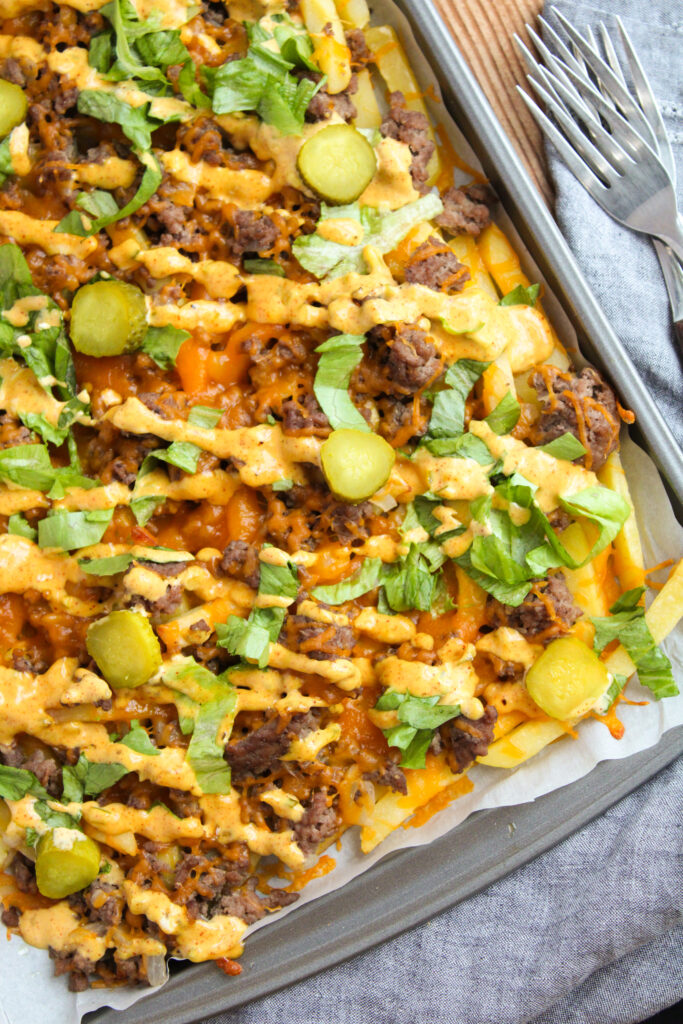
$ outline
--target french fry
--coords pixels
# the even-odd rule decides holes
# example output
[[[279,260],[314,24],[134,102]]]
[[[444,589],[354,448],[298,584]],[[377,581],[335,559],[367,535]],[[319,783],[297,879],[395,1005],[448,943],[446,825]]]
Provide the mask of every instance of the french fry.
[[[605,549],[592,561],[578,569],[563,568],[563,573],[568,587],[576,603],[588,616],[607,616],[609,603],[604,589],[602,577],[607,568],[607,561],[609,557],[609,549]],[[582,560],[589,554],[591,546],[588,536],[582,525],[576,522],[570,525],[562,534],[562,542],[576,562]]]
[[[351,77],[350,51],[346,45],[343,27],[333,0],[302,0],[301,7],[305,24],[314,43],[314,59],[328,79],[326,86],[327,91],[332,94],[338,94],[348,87]]]
[[[422,94],[403,50],[393,28],[389,26],[370,27],[365,33],[366,42],[374,55],[376,65],[390,92],[400,91],[404,94],[407,109],[419,111],[427,116],[427,110],[422,98]],[[427,185],[432,186],[439,174],[441,163],[436,148],[428,166],[428,176]],[[430,135],[436,142],[433,130],[430,126]]]
[[[550,721],[532,721],[520,726],[491,745],[486,756],[478,758],[479,763],[498,768],[514,768],[536,754],[568,730],[574,723],[565,723]],[[659,644],[677,625],[683,615],[683,561],[681,561],[646,613],[645,618],[654,640]],[[620,646],[604,661],[609,673],[630,676],[637,670],[624,647]],[[570,528],[563,533],[563,543],[566,541]],[[566,577],[569,571],[564,569]]]
[[[357,74],[358,89],[353,98],[357,113],[354,123],[358,129],[378,129],[382,121],[382,116],[378,105],[369,71],[365,69]]]
[[[683,616],[683,559],[678,564],[667,582],[652,603],[645,615],[646,622],[654,640],[658,644],[670,634]],[[623,646],[619,646],[605,661],[609,672],[630,677],[636,670],[634,664]]]
[[[507,357],[503,352],[487,369],[483,375],[483,402],[486,415],[490,414],[510,391],[515,397],[516,393],[514,380]]]
[[[566,726],[561,722],[539,720],[527,722],[515,729],[506,736],[494,742],[486,755],[477,759],[479,763],[492,767],[509,769],[514,768],[539,752],[567,731]]]
[[[623,591],[643,586],[645,582],[644,560],[640,538],[627,480],[619,455],[614,451],[597,474],[601,483],[616,492],[628,502],[632,509],[629,517],[614,541],[614,563]]]
[[[437,759],[428,757],[426,769],[406,770],[407,788],[406,796],[396,792],[388,793],[377,802],[372,813],[371,824],[364,825],[361,829],[361,848],[363,853],[369,853],[392,832],[411,816],[418,808],[423,806],[444,789],[462,776],[452,773],[448,767]]]
[[[346,27],[363,29],[368,25],[370,18],[370,13],[366,0],[335,0],[335,4],[340,18]]]
[[[470,280],[465,283],[464,288],[479,287],[497,300],[498,294],[496,287],[485,266],[476,242],[472,236],[466,235],[461,235],[453,238],[449,243],[450,247],[460,262],[467,266],[470,272]]]

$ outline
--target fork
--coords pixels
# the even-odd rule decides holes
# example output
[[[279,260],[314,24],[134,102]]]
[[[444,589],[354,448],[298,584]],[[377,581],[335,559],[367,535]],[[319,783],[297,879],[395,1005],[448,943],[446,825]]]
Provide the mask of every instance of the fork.
[[[605,24],[599,26],[607,61],[603,60],[591,33],[588,40],[581,36],[559,11],[554,11],[565,38],[540,18],[555,50],[554,54],[528,25],[529,34],[546,66],[537,61],[518,37],[514,37],[527,65],[529,82],[557,121],[554,125],[524,90],[519,89],[524,102],[587,191],[613,218],[633,229],[653,236],[669,295],[679,345],[683,345],[683,270],[674,253],[683,259],[683,221],[676,209],[673,153],[652,91],[621,20],[617,21],[637,100],[632,97]]]

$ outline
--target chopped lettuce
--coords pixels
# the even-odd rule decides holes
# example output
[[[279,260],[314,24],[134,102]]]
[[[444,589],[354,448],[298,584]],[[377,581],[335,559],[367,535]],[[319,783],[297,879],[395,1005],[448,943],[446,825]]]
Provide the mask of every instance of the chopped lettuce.
[[[112,519],[114,508],[105,510],[75,511],[52,510],[38,523],[38,542],[40,547],[59,549],[69,551],[99,543]]]
[[[167,370],[174,367],[181,346],[190,336],[190,332],[168,325],[163,327],[149,327],[142,344],[142,350],[154,360],[160,368]]]
[[[362,346],[365,341],[365,335],[356,335],[342,334],[331,338],[319,346],[315,351],[321,354],[313,386],[315,395],[323,411],[326,415],[333,429],[347,428],[366,431],[370,429],[364,418],[351,401],[348,390],[352,372],[359,364],[363,358]]]
[[[125,766],[115,763],[97,763],[88,761],[84,754],[80,754],[77,763],[72,766],[65,765],[62,769],[63,790],[62,803],[82,802],[85,796],[95,796],[112,786],[129,771]]]
[[[376,558],[371,559],[365,559],[356,573],[348,579],[340,583],[314,588],[311,593],[316,600],[332,605],[338,605],[355,599],[374,589],[380,584],[383,571],[382,559]]]
[[[439,705],[440,696],[416,697],[409,693],[401,693],[388,689],[379,699],[374,709],[378,711],[396,710],[400,724],[383,731],[389,745],[397,747],[402,751],[400,766],[406,768],[419,769],[426,767],[426,753],[433,739],[435,730],[445,723],[460,715],[460,705]]]
[[[362,242],[355,246],[347,246],[327,239],[317,233],[301,236],[293,242],[293,252],[302,267],[319,278],[335,278],[351,273],[364,274],[368,271],[362,251],[368,245],[380,253],[387,253],[394,249],[414,227],[439,215],[444,208],[438,194],[429,193],[392,212],[382,213],[369,207],[361,208],[356,204],[347,207],[323,208],[322,220],[341,216],[354,218],[365,228],[365,236]]]
[[[534,307],[540,291],[540,285],[537,283],[528,286],[518,285],[504,296],[499,302],[499,306],[528,305]]]
[[[444,378],[447,387],[436,394],[429,426],[429,438],[453,438],[463,433],[465,420],[465,403],[472,388],[490,364],[470,359],[461,359],[449,367]]]

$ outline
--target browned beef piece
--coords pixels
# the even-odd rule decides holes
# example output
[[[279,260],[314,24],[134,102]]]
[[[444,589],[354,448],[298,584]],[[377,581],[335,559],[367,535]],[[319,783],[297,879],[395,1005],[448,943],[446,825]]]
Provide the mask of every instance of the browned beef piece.
[[[296,715],[283,727],[280,719],[275,716],[258,729],[241,739],[229,743],[225,750],[225,757],[231,768],[233,781],[238,782],[268,774],[275,768],[280,757],[284,755],[295,737],[305,736],[316,727],[316,719],[312,712]]]
[[[234,222],[234,238],[231,247],[237,257],[248,253],[255,253],[264,254],[272,250],[278,238],[278,230],[271,218],[266,215],[260,215],[252,211],[237,211]]]
[[[200,816],[200,806],[197,797],[183,790],[171,788],[168,790],[167,803],[173,813],[181,817]]]
[[[407,795],[407,780],[404,772],[397,763],[388,758],[383,768],[365,774],[364,777],[367,781],[380,785],[389,787],[394,791]]]
[[[414,251],[405,270],[405,278],[407,282],[423,285],[432,289],[450,294],[460,291],[470,276],[469,270],[459,261],[451,249],[437,237],[432,236]]]
[[[308,392],[300,398],[286,400],[282,406],[282,425],[284,433],[295,436],[317,436],[326,437],[329,433],[331,428],[327,417],[320,407],[314,394]]]
[[[427,167],[436,147],[429,135],[429,121],[423,113],[406,109],[404,94],[398,90],[390,95],[390,111],[381,126],[381,134],[405,143],[409,146],[412,154],[411,175],[416,188],[421,189],[428,177]]]
[[[370,520],[374,514],[373,506],[368,502],[363,502],[357,505],[349,504],[334,500],[327,511],[327,515],[333,532],[342,543],[351,544],[355,541],[357,542],[370,535]]]
[[[70,953],[60,952],[50,947],[49,952],[50,957],[54,962],[54,972],[57,977],[67,973],[69,977],[68,986],[70,991],[77,992],[86,990],[90,984],[89,977],[96,972],[96,963],[87,959],[80,952]]]
[[[40,749],[36,749],[21,766],[26,770],[31,771],[52,796],[60,796],[62,789],[61,766],[56,759],[45,753]]]
[[[260,577],[260,564],[257,547],[240,540],[229,542],[217,567],[220,575],[241,579],[254,589],[258,589]]]
[[[224,915],[236,916],[249,924],[253,923],[265,916],[266,910],[259,896],[249,887],[236,892],[227,894],[220,899],[216,913]]]
[[[610,453],[618,447],[620,421],[616,398],[611,388],[595,369],[587,367],[577,373],[561,371],[550,365],[533,373],[530,378],[531,385],[537,390],[542,406],[542,411],[533,436],[534,443],[539,445],[548,443],[568,432],[577,437],[589,450],[583,461],[587,468],[597,470],[603,465]]]
[[[299,897],[299,893],[288,892],[283,889],[275,888],[269,893],[262,897],[263,905],[269,910],[273,910],[288,906],[297,901]]]
[[[370,331],[366,348],[367,354],[355,377],[357,390],[363,393],[382,392],[399,397],[414,393],[439,376],[442,366],[439,354],[422,328],[406,325],[398,326],[380,325]]]
[[[351,98],[357,92],[358,84],[357,77],[352,75],[349,85],[344,91],[331,95],[324,87],[317,92],[310,102],[306,114],[306,121],[311,122],[317,122],[329,119],[334,113],[348,123],[357,116],[357,110]],[[319,77],[308,72],[304,77]]]
[[[352,627],[321,623],[302,615],[290,614],[286,618],[283,631],[284,643],[290,649],[305,655],[314,660],[329,660],[349,657],[355,642]]]
[[[440,727],[439,734],[449,766],[453,772],[458,773],[467,769],[474,761],[476,757],[483,756],[487,753],[489,744],[493,741],[494,727],[497,717],[497,710],[490,705],[485,708],[483,717],[477,721],[461,715]]]
[[[462,188],[452,187],[442,196],[444,211],[436,219],[436,224],[453,235],[468,234],[477,237],[490,221],[490,208],[494,201],[493,193],[485,186],[479,185],[470,185]]]
[[[13,876],[18,889],[22,892],[36,895],[38,891],[35,876],[35,868],[33,862],[20,853],[16,853],[9,867],[9,873]]]
[[[200,117],[179,128],[176,137],[176,145],[185,149],[189,152],[191,161],[195,163],[202,161],[214,166],[222,165],[223,159],[223,140],[219,127],[215,121],[208,117]]]
[[[346,42],[351,54],[351,66],[354,71],[362,70],[372,59],[372,55],[367,45],[364,34],[360,29],[352,29],[346,32]]]
[[[192,563],[188,561],[165,562],[164,563],[141,559],[138,564],[154,572],[163,578],[174,577],[178,575],[187,568]]]
[[[546,641],[568,630],[583,614],[582,610],[575,605],[562,573],[556,572],[543,581],[536,583],[520,606],[512,607],[493,602],[493,618],[498,624],[510,626],[530,639],[543,636]]]
[[[183,590],[180,584],[169,586],[161,597],[154,601],[137,594],[132,595],[130,601],[130,607],[142,607],[153,617],[163,616],[172,614],[179,606],[182,600],[183,594]]]
[[[22,767],[25,760],[25,757],[18,743],[16,741],[9,745],[0,745],[0,763],[6,766],[13,767]]]
[[[17,928],[18,926],[21,912],[15,907],[10,906],[2,911],[0,915],[0,922],[7,928]]]
[[[323,841],[335,835],[340,825],[340,817],[335,805],[328,806],[328,790],[324,788],[314,791],[306,807],[305,813],[301,820],[295,824],[293,829],[295,840],[306,857],[315,851]]]
[[[155,216],[165,230],[160,236],[160,245],[181,247],[192,242],[195,237],[195,232],[187,222],[191,220],[192,211],[190,207],[185,207],[174,203],[169,200],[159,200],[155,209]]]
[[[68,897],[69,906],[78,914],[87,918],[92,922],[102,922],[109,926],[117,926],[121,921],[124,902],[122,896],[117,895],[117,887],[100,879],[96,879],[87,889]]]
[[[32,432],[17,420],[7,413],[2,413],[0,416],[0,449],[3,449],[20,445],[33,443],[37,443],[35,437]]]
[[[27,83],[27,79],[22,69],[20,62],[14,58],[8,57],[0,62],[0,78],[24,88]]]

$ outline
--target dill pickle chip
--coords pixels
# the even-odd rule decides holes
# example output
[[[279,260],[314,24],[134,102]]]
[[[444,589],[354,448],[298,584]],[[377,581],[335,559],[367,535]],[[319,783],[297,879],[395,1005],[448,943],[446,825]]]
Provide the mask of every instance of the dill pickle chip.
[[[62,899],[89,886],[99,873],[100,863],[100,849],[97,843],[87,836],[72,829],[59,828],[42,836],[38,843],[36,851],[36,881],[39,892],[50,899]]]
[[[141,345],[147,331],[146,304],[144,295],[136,286],[116,280],[108,280],[86,285],[78,290],[72,303],[70,333],[74,346],[78,352],[95,357],[114,356],[135,350]]]
[[[354,202],[368,186],[376,171],[377,161],[374,149],[363,135],[349,124],[335,124],[322,129],[310,138],[301,148],[298,159],[298,169],[305,183],[329,204],[342,205]]]
[[[357,503],[370,497],[385,484],[388,479],[395,460],[395,450],[378,434],[352,429],[340,429],[333,432],[320,448],[323,473],[333,494],[341,500]]]
[[[0,833],[4,833],[6,830],[11,820],[11,813],[9,807],[4,799],[0,798]]]
[[[528,671],[525,681],[529,694],[542,710],[551,717],[563,721],[572,720],[586,713],[609,686],[609,676],[606,666],[586,644],[574,637],[564,637],[551,642]]]
[[[28,102],[22,87],[0,78],[0,138],[4,138],[8,134],[25,119],[28,107]]]
[[[95,622],[87,629],[86,642],[87,651],[95,661],[103,676],[112,688],[131,688],[143,685],[161,666],[161,651],[159,642],[148,619],[142,614],[128,610],[118,610]]]

